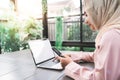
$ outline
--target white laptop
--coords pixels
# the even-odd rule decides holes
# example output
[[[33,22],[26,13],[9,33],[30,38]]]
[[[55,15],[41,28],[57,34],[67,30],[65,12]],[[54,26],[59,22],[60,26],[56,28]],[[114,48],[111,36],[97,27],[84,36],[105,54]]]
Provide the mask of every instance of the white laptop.
[[[54,57],[57,56],[56,52],[54,52],[52,48],[49,40],[48,39],[44,40],[40,39],[38,40],[32,40],[28,41],[28,44],[31,51],[34,62],[37,68],[51,69],[56,70],[63,70],[63,69],[60,62],[56,61],[58,62],[53,61]]]

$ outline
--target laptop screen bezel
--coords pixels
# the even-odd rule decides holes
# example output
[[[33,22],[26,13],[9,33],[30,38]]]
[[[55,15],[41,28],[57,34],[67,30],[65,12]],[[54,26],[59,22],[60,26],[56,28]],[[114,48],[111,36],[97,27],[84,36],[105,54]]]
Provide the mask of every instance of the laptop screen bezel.
[[[54,57],[52,57],[40,62],[36,62],[36,61],[33,54],[32,50],[30,49],[30,51],[32,55],[33,60],[36,66],[40,64],[50,60],[54,58],[55,58],[55,55],[53,51]],[[52,52],[53,50],[52,49],[51,42],[50,44]],[[30,46],[28,42],[29,48],[31,47]],[[49,39],[45,39],[43,40],[47,40]],[[49,40],[49,42],[50,42],[50,41]]]

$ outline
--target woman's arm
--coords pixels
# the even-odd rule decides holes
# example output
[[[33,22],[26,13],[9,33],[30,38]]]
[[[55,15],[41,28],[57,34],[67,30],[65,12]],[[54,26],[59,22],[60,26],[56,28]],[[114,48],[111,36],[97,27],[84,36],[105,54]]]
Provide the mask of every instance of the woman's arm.
[[[93,62],[94,61],[93,56],[94,56],[93,52],[82,52],[82,51],[79,53],[75,53],[74,55],[74,53],[70,55],[73,60],[73,61],[78,62],[81,60],[89,62]]]
[[[68,64],[65,68],[65,74],[70,77],[76,80],[93,80],[93,75],[94,73],[92,69],[81,66],[80,65],[75,63],[76,62],[72,62]]]
[[[65,68],[65,74],[71,77],[76,80],[120,80],[120,73],[119,69],[120,65],[119,63],[120,59],[120,34],[116,33],[117,32],[113,30],[111,31],[107,31],[109,32],[105,33],[101,40],[100,44],[98,46],[100,47],[96,48],[95,52],[96,51],[94,55],[94,58],[95,68],[92,70],[89,68],[81,66],[78,64],[74,62],[70,62]]]

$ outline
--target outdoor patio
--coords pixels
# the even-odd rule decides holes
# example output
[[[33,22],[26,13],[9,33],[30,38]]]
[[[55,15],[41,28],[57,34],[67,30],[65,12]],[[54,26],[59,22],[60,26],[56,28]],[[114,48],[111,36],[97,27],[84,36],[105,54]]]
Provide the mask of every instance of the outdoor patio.
[[[0,38],[1,44],[0,42],[1,48],[1,53],[8,52],[16,51],[21,50],[28,49],[27,41],[30,40],[36,39],[47,38],[51,41],[52,46],[59,46],[63,47],[60,49],[65,50],[75,50],[79,51],[82,50],[89,51],[93,51],[94,49],[94,40],[96,36],[97,32],[95,32],[91,31],[87,25],[83,23],[83,13],[84,11],[82,7],[82,0],[51,0],[35,0],[37,1],[31,0],[4,0],[0,8],[0,16],[1,14],[0,21]],[[61,44],[57,45],[58,42],[61,42]],[[29,1],[29,5],[28,3]]]

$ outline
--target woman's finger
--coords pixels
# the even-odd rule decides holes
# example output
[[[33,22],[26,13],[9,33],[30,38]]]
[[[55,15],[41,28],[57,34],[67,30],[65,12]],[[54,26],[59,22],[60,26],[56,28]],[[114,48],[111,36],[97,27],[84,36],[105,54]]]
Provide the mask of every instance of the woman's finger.
[[[57,56],[53,59],[53,62],[57,60],[60,60],[60,58],[61,57]]]
[[[70,58],[70,56],[68,55],[62,55],[66,58]]]
[[[66,55],[70,57],[71,57],[71,54],[63,54],[63,56],[67,56]]]

